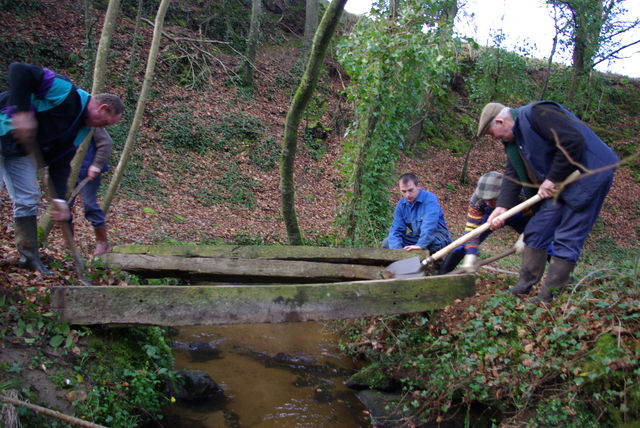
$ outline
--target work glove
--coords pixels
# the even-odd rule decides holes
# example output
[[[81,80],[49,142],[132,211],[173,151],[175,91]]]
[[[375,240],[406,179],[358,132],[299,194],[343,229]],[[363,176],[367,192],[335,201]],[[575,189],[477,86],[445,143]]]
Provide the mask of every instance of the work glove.
[[[520,234],[518,239],[514,245],[513,248],[515,249],[515,253],[517,254],[521,254],[524,250],[525,246],[524,241],[524,234]]]
[[[466,254],[463,260],[463,263],[462,268],[465,272],[470,273],[474,273],[478,270],[477,261],[477,255],[473,254]]]

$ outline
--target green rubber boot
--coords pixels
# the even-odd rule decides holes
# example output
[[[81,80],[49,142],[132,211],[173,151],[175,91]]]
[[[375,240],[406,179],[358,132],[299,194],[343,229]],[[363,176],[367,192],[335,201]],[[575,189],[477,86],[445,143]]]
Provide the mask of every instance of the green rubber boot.
[[[556,257],[552,257],[548,272],[543,287],[539,290],[538,297],[534,302],[540,301],[549,302],[555,297],[561,293],[568,283],[569,277],[575,267],[575,264]]]
[[[25,217],[14,217],[16,246],[18,251],[21,255],[20,262],[21,266],[29,270],[38,271],[48,275],[54,273],[45,267],[39,256],[39,251],[37,231],[37,223],[36,216],[29,216]]]
[[[522,262],[518,282],[515,286],[508,290],[508,292],[515,295],[522,294],[528,294],[533,286],[540,281],[544,273],[546,264],[547,252],[545,249],[541,249],[525,246],[522,257]]]

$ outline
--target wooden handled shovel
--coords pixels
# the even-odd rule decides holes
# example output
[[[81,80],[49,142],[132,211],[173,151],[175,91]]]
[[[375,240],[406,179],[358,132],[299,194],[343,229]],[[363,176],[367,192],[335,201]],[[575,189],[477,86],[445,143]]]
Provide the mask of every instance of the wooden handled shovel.
[[[481,260],[477,265],[478,268],[489,264],[493,262],[513,254],[516,253],[516,248],[510,248],[510,249],[502,253],[493,256],[486,259]],[[464,274],[466,271],[462,268],[454,270],[443,275],[449,275]]]
[[[72,255],[74,260],[74,267],[79,281],[84,285],[91,285],[91,283],[84,275],[85,270],[83,261],[79,251],[75,243],[70,223],[66,221],[58,221],[57,223],[60,225],[65,243]],[[39,167],[45,165],[43,154],[37,142],[33,137],[24,142],[28,151],[34,156]],[[47,198],[50,206],[53,206],[53,201],[56,197],[52,178],[47,174],[48,179],[45,185]],[[86,183],[90,180],[86,179],[77,185],[74,192],[76,195]]]
[[[480,235],[490,228],[490,224],[487,222],[474,230],[462,236],[443,248],[421,261],[419,256],[397,261],[388,266],[383,274],[384,278],[409,278],[423,275],[427,267],[434,262],[443,258],[451,251],[459,246]],[[536,195],[508,210],[497,217],[497,219],[506,220],[516,214],[521,212],[542,200],[541,196]]]

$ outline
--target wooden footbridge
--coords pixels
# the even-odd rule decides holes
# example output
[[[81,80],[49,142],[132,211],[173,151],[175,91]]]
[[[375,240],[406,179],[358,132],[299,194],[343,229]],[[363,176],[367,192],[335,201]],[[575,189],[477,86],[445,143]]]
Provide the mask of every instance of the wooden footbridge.
[[[121,269],[147,278],[180,278],[186,285],[164,286],[61,286],[52,288],[52,309],[59,312],[65,320],[73,324],[159,325],[164,326],[292,322],[314,320],[329,320],[419,312],[440,309],[457,299],[473,295],[474,277],[470,275],[433,276],[405,279],[383,279],[383,270],[392,262],[417,255],[398,250],[279,246],[153,246],[132,245],[115,249],[103,258],[108,267]]]

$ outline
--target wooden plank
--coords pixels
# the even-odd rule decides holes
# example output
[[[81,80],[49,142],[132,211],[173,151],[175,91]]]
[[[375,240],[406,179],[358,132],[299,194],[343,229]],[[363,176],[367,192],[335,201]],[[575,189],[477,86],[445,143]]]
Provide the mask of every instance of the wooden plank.
[[[166,326],[292,322],[314,320],[331,320],[418,312],[440,309],[454,301],[474,294],[474,275],[460,275],[445,277],[429,277],[395,280],[379,280],[322,284],[307,284],[236,286],[61,286],[51,288],[51,308],[62,315],[63,319],[72,324],[83,324],[155,325]]]
[[[142,254],[128,254],[112,253],[103,256],[106,265],[112,268],[118,268],[141,276],[154,278],[173,277],[202,280],[237,282],[331,282],[357,280],[382,279],[382,267],[349,264],[319,263],[302,261],[255,259],[242,259],[168,256],[161,256]]]
[[[225,245],[217,246],[195,245],[139,245],[117,246],[113,248],[112,253],[129,254],[142,254],[166,256],[199,257],[221,257],[230,258],[296,260],[335,263],[360,264],[385,266],[395,261],[419,255],[422,259],[428,256],[428,251],[409,252],[402,250],[393,250],[378,248],[345,248],[302,246],[239,246]]]

